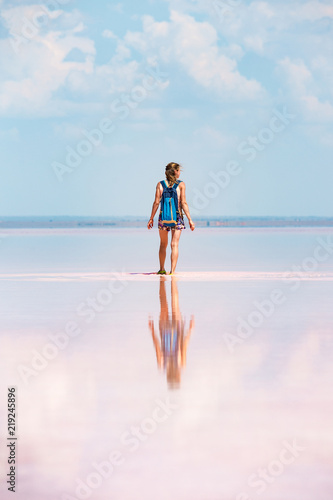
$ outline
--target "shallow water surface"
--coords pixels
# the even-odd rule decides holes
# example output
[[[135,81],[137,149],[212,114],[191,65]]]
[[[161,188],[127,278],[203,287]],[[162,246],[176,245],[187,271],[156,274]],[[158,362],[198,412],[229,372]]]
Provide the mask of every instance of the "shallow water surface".
[[[112,229],[107,231],[8,231],[0,246],[1,336],[1,428],[6,430],[6,391],[8,386],[17,386],[17,499],[22,500],[84,499],[109,500],[151,499],[200,500],[314,500],[330,500],[333,492],[332,467],[332,396],[333,312],[332,308],[333,258],[329,251],[330,230],[244,230],[204,229],[182,235],[180,258],[176,277],[147,274],[156,270],[157,232]],[[2,472],[8,472],[5,430],[0,451]],[[2,478],[1,498],[13,498]]]

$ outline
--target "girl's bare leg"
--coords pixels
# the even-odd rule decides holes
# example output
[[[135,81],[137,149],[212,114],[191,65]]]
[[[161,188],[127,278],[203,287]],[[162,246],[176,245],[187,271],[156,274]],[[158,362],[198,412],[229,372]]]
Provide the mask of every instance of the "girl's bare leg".
[[[167,298],[165,282],[167,278],[163,275],[160,279],[159,297],[160,301],[160,320],[164,322],[168,320],[169,315]]]
[[[172,232],[171,247],[171,273],[173,274],[175,271],[178,259],[178,253],[179,253],[178,249],[179,241],[181,234],[181,230],[175,230],[177,229],[170,231]]]
[[[159,293],[160,305],[160,309],[159,326],[161,343],[161,345],[163,340],[162,337],[162,333],[163,331],[164,333],[167,328],[169,320],[169,314],[167,298],[166,289],[166,284],[165,282],[167,278],[165,276],[161,276],[160,279],[160,286]]]
[[[159,257],[160,267],[160,271],[166,270],[165,269],[165,267],[166,251],[168,243],[168,232],[165,230],[160,230],[162,229],[159,230],[160,240]]]
[[[173,276],[171,280],[171,295],[172,315],[172,319],[175,321],[179,320],[181,317],[179,305],[179,298],[177,282],[178,278],[174,276]]]

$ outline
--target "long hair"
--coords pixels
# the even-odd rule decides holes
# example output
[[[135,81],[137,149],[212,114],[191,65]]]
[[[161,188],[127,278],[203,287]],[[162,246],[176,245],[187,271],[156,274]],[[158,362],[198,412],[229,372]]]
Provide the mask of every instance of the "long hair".
[[[168,164],[165,169],[165,174],[168,182],[171,187],[177,181],[176,172],[177,171],[180,169],[180,165],[177,163],[172,162]]]

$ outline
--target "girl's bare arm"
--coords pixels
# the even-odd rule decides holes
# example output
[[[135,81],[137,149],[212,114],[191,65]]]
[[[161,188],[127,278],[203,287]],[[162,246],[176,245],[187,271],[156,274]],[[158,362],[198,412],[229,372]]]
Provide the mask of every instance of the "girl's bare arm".
[[[190,226],[191,230],[193,231],[195,228],[195,226],[191,218],[188,205],[186,199],[186,187],[184,182],[182,182],[179,187],[180,189],[180,202],[181,206],[184,211],[185,214],[188,219]]]
[[[155,198],[155,199],[153,203],[151,215],[150,219],[149,219],[147,227],[150,229],[153,227],[153,220],[160,203],[162,195],[162,192],[160,183],[159,181],[156,187]]]
[[[162,365],[162,354],[160,344],[156,336],[154,328],[154,323],[150,318],[149,323],[149,327],[151,331],[153,341],[156,353],[157,363],[160,368]]]

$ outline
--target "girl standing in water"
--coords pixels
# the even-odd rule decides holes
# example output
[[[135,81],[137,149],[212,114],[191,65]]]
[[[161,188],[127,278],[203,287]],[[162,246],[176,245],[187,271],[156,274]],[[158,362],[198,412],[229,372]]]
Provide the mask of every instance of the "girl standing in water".
[[[162,220],[162,210],[160,210],[158,225],[160,240],[159,256],[160,268],[157,274],[167,274],[165,268],[166,251],[168,243],[168,234],[171,230],[171,269],[170,274],[174,274],[176,268],[178,257],[178,248],[181,232],[185,227],[183,215],[183,211],[188,219],[190,227],[192,231],[196,228],[191,218],[186,198],[185,189],[186,189],[184,181],[178,181],[180,174],[180,165],[176,163],[169,163],[165,170],[166,180],[159,182],[156,187],[155,199],[152,208],[151,216],[147,226],[149,230],[153,227],[154,217],[162,199],[163,191],[168,188],[176,187],[178,202],[176,209],[177,213],[176,223],[174,227],[171,227]]]

